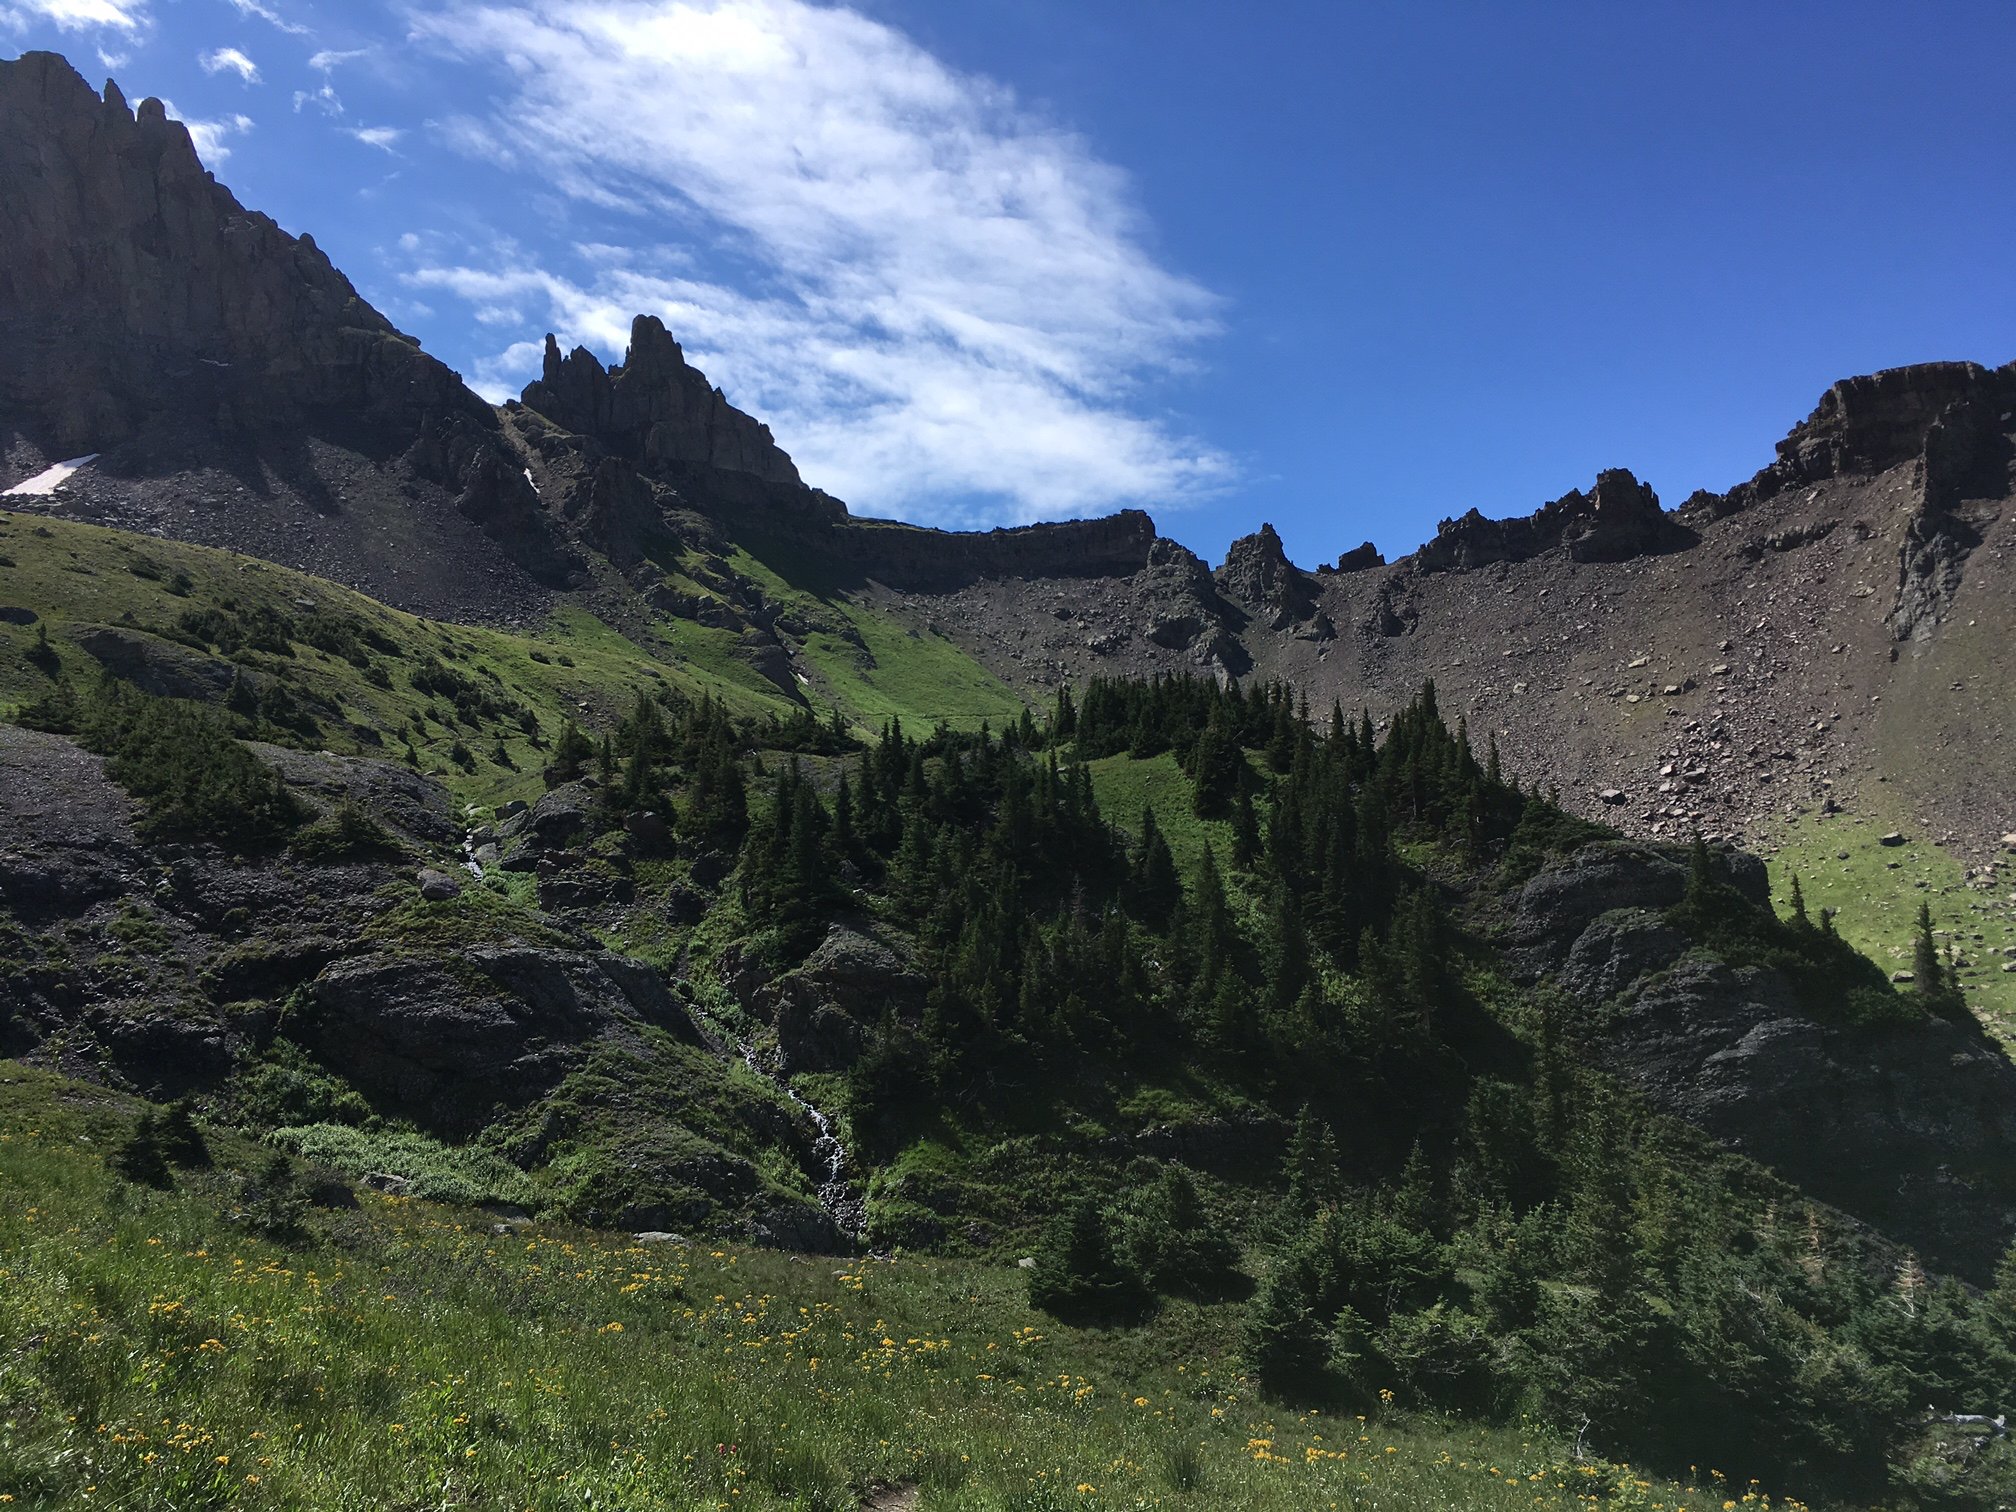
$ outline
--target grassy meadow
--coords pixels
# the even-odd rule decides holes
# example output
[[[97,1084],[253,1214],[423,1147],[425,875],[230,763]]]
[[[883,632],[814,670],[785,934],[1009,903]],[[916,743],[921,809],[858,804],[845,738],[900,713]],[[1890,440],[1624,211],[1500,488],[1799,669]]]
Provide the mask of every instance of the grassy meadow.
[[[2016,1043],[2016,972],[2003,969],[2016,961],[2016,906],[2007,879],[1995,887],[1971,884],[1962,865],[1911,823],[1881,814],[1804,815],[1788,824],[1781,846],[1768,856],[1774,898],[1782,912],[1787,908],[1792,877],[1797,875],[1808,910],[1836,909],[1839,933],[1889,972],[1911,969],[1913,935],[1920,903],[1930,907],[1939,941],[1952,944],[1960,960],[1960,980],[1969,1005],[1992,1033],[2007,1043]],[[1902,846],[1882,846],[1879,836],[1894,831],[1906,837]]]
[[[278,1247],[236,1222],[244,1170],[267,1152],[236,1135],[210,1130],[216,1169],[180,1172],[173,1192],[126,1184],[104,1168],[138,1106],[114,1093],[0,1063],[0,1502],[12,1507],[419,1509],[778,1509],[1325,1508],[1383,1509],[1690,1508],[1769,1504],[1702,1469],[1689,1486],[1653,1481],[1540,1434],[1415,1417],[1396,1399],[1368,1416],[1278,1412],[1249,1389],[1229,1351],[1231,1311],[1181,1303],[1141,1329],[1103,1332],[1065,1328],[1025,1306],[1021,1271],[1006,1266],[909,1258],[851,1259],[648,1243],[360,1191],[358,1208],[316,1212],[300,1241]]]

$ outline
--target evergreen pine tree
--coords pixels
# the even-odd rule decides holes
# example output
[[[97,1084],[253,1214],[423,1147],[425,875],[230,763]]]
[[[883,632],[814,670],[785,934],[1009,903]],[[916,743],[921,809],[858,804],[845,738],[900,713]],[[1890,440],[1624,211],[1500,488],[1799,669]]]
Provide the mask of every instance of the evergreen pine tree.
[[[1114,1253],[1106,1216],[1095,1197],[1082,1194],[1051,1225],[1028,1281],[1030,1304],[1061,1318],[1091,1320],[1117,1318],[1137,1309],[1142,1299],[1140,1284]]]
[[[262,1236],[281,1242],[294,1241],[302,1236],[309,1204],[293,1160],[284,1151],[275,1151],[263,1164],[255,1181],[248,1187],[244,1215],[249,1226]]]
[[[1142,829],[1132,881],[1137,910],[1141,919],[1158,931],[1165,930],[1181,894],[1181,886],[1172,854],[1156,823],[1152,807],[1143,807]]]
[[[1913,976],[1916,993],[1923,998],[1938,998],[1946,986],[1943,965],[1934,935],[1929,903],[1921,902],[1914,939]]]
[[[162,1144],[159,1117],[151,1107],[142,1112],[134,1127],[112,1158],[113,1169],[127,1181],[160,1189],[172,1186],[172,1177]]]
[[[1290,1395],[1305,1392],[1319,1379],[1328,1360],[1329,1351],[1323,1319],[1319,1317],[1311,1267],[1298,1251],[1280,1255],[1249,1309],[1241,1348],[1245,1363],[1268,1391]]]
[[[1224,817],[1231,809],[1242,785],[1245,771],[1245,758],[1238,739],[1220,722],[1216,707],[1193,748],[1189,765],[1193,785],[1193,807],[1198,816],[1208,818]]]
[[[1189,1171],[1180,1166],[1172,1166],[1140,1196],[1126,1219],[1122,1249],[1127,1265],[1156,1291],[1183,1294],[1209,1294],[1220,1286],[1237,1261],[1236,1249],[1228,1238],[1212,1226]]]
[[[1332,1126],[1305,1103],[1296,1123],[1284,1160],[1287,1183],[1285,1214],[1293,1220],[1304,1220],[1338,1200],[1344,1187],[1341,1155]]]
[[[1813,926],[1807,911],[1799,878],[1795,872],[1791,878],[1789,905],[1792,925],[1803,930],[1810,930]]]
[[[1259,825],[1250,792],[1242,787],[1234,813],[1234,830],[1231,857],[1233,866],[1240,871],[1250,871],[1259,859],[1260,839]]]
[[[164,1158],[173,1165],[188,1168],[204,1168],[210,1166],[211,1158],[205,1139],[196,1124],[192,1099],[183,1096],[171,1104],[158,1124],[159,1145]]]
[[[543,772],[546,785],[550,787],[577,780],[583,773],[594,754],[594,747],[573,720],[569,719],[565,723],[554,747],[552,760]]]

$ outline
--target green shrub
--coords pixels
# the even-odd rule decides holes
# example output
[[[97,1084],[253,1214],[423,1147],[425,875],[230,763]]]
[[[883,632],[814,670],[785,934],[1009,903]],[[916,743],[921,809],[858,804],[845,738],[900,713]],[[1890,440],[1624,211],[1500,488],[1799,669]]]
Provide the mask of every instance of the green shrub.
[[[374,817],[347,798],[328,814],[302,828],[291,841],[290,849],[303,859],[319,861],[339,861],[394,857],[401,853],[401,845]]]
[[[276,1040],[263,1060],[244,1069],[231,1086],[236,1118],[255,1127],[268,1128],[314,1124],[363,1123],[372,1118],[372,1110],[362,1096],[320,1066],[290,1040]]]
[[[493,1202],[533,1205],[539,1196],[531,1179],[521,1170],[491,1152],[469,1147],[451,1147],[414,1132],[371,1131],[333,1123],[276,1129],[272,1138],[303,1158],[356,1177],[383,1172],[403,1177],[412,1183],[412,1194],[426,1199],[469,1206]]]
[[[78,701],[72,723],[81,743],[107,757],[106,774],[147,806],[143,829],[158,835],[219,841],[241,849],[257,849],[279,841],[299,823],[300,809],[280,777],[232,736],[220,716],[195,704],[154,697],[108,677],[87,697]]]

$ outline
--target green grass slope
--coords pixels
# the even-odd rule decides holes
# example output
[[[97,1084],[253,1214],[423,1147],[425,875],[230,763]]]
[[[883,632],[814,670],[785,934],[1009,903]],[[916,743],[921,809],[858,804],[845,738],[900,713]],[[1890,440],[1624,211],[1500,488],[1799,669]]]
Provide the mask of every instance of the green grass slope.
[[[170,648],[233,663],[260,677],[282,681],[314,721],[297,742],[346,754],[402,756],[409,739],[422,769],[441,775],[464,801],[485,803],[536,796],[545,750],[569,717],[593,728],[619,717],[636,688],[669,688],[694,698],[710,693],[740,715],[783,713],[793,704],[731,655],[732,635],[679,621],[656,643],[634,642],[577,606],[564,606],[534,635],[423,620],[326,581],[233,553],[74,523],[0,511],[0,608],[28,609],[38,618],[29,625],[0,620],[0,711],[41,696],[59,676],[94,678],[97,665],[73,640],[90,626],[171,635],[207,613],[268,632],[239,647]],[[437,664],[449,672],[444,691],[415,687],[414,676]],[[473,759],[457,760],[458,743]]]
[[[1911,969],[1913,931],[1921,904],[1929,906],[1940,943],[1953,945],[1960,961],[1959,976],[1969,1005],[1990,1031],[2006,1043],[2016,1043],[2016,972],[2004,969],[2016,962],[2016,901],[2005,878],[1999,885],[1968,874],[1964,866],[1907,817],[1880,811],[1830,815],[1809,814],[1789,823],[1782,844],[1769,857],[1774,894],[1784,907],[1796,875],[1809,910],[1836,909],[1839,933],[1889,972]],[[1902,846],[1883,846],[1881,836],[1894,832],[1905,837]]]
[[[0,1069],[0,1502],[21,1507],[414,1509],[440,1507],[681,1509],[915,1507],[927,1512],[1117,1507],[1191,1509],[1699,1509],[1770,1502],[1701,1466],[1690,1486],[1655,1482],[1531,1431],[1460,1426],[1389,1403],[1373,1418],[1276,1412],[1252,1394],[1228,1354],[1225,1309],[1191,1305],[1132,1338],[1066,1328],[1026,1309],[1019,1271],[957,1262],[809,1260],[765,1252],[634,1243],[622,1236],[496,1224],[484,1214],[363,1192],[358,1209],[317,1214],[289,1246],[258,1239],[239,1218],[257,1145],[211,1132],[216,1169],[180,1172],[173,1192],[130,1185],[106,1174],[104,1156],[130,1129],[134,1105],[102,1090],[3,1062]]]
[[[1025,704],[1013,690],[943,635],[914,630],[857,601],[846,584],[805,549],[760,538],[729,556],[732,567],[803,627],[802,651],[829,697],[871,730],[892,715],[926,727],[942,722],[955,729],[970,730],[989,720],[996,728],[1019,717]]]

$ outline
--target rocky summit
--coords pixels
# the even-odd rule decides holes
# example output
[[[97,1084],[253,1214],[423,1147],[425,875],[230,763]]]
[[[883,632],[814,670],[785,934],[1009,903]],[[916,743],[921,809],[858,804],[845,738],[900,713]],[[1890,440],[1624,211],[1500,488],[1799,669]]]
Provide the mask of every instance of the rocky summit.
[[[968,534],[855,517],[640,314],[620,363],[547,337],[540,377],[494,407],[371,308],[311,241],[236,203],[167,113],[36,52],[0,65],[0,1047],[0,1499],[36,1505],[562,1505],[1004,1508],[1128,1504],[1637,1507],[1807,1496],[1819,1505],[1982,1509],[2016,1498],[2016,1449],[2002,1428],[2016,1383],[2016,754],[2004,646],[2016,631],[2016,367],[1937,362],[1837,382],[1752,479],[1668,507],[1622,467],[1509,520],[1453,506],[1431,540],[1390,563],[1370,542],[1306,569],[1264,523],[1212,566],[1140,513]]]

